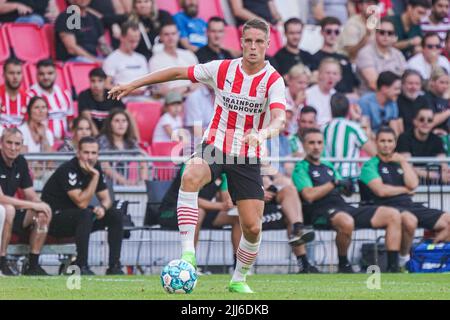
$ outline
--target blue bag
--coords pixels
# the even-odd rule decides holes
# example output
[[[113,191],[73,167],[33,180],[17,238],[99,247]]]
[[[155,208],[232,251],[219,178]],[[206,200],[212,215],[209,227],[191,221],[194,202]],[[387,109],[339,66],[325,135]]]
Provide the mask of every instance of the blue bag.
[[[407,266],[408,271],[412,273],[431,273],[450,272],[450,243],[444,243],[434,244],[430,241],[420,243],[411,250],[411,259],[408,261]]]

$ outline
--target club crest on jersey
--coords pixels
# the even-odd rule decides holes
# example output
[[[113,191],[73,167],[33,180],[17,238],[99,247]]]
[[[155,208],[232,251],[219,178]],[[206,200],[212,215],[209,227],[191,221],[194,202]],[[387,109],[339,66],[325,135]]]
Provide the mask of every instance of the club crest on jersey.
[[[333,171],[330,169],[328,169],[327,172],[329,176],[333,176]]]
[[[383,174],[389,174],[389,171],[387,167],[382,167],[382,170],[381,170]]]
[[[17,173],[16,178],[16,179],[20,179],[20,173]]]
[[[77,182],[77,174],[75,173],[69,173],[69,179],[68,181],[71,186],[75,186]]]
[[[260,83],[258,87],[257,88],[257,92],[261,94],[261,95],[265,95],[266,91],[266,83]]]
[[[404,171],[400,168],[397,169],[398,174],[403,175],[404,173]]]
[[[320,173],[319,172],[315,170],[316,171],[312,171],[312,175],[315,179],[316,178],[320,177]]]

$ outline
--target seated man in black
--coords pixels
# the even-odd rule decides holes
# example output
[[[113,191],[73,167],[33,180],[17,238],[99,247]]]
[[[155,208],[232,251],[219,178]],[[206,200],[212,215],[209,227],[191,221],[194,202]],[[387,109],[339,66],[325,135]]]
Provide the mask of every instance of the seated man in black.
[[[2,234],[0,234],[0,273],[6,276],[12,276],[16,274],[9,268],[6,262],[6,255],[12,232],[22,238],[27,238],[29,235],[30,250],[28,267],[24,271],[24,275],[37,276],[41,276],[48,275],[45,270],[41,268],[38,262],[41,249],[45,242],[47,236],[47,232],[52,216],[52,212],[48,204],[41,201],[34,189],[28,165],[26,160],[20,153],[23,143],[23,134],[16,128],[4,129],[1,139],[0,164],[0,202],[5,209],[6,217]],[[24,195],[24,199],[19,199],[15,197],[18,188],[22,190]]]
[[[125,105],[119,100],[107,99],[107,90],[105,87],[106,75],[102,68],[94,68],[89,73],[90,88],[83,91],[79,94],[78,103],[78,107],[80,114],[91,120],[94,124],[93,129],[93,135],[96,136],[102,130],[104,122],[112,109],[117,108],[125,109]]]
[[[413,124],[413,129],[405,132],[400,135],[398,141],[396,151],[404,155],[407,159],[411,157],[430,157],[445,158],[446,156],[443,140],[432,132],[433,126],[434,113],[432,109],[425,106],[418,109],[414,117]],[[426,168],[424,164],[417,164],[414,166],[416,172],[420,178],[426,179],[436,182],[440,177],[445,184],[450,180],[450,172],[447,163],[442,162],[440,170],[436,170],[433,168]]]
[[[120,259],[123,231],[123,225],[121,213],[112,208],[112,202],[98,159],[99,146],[94,137],[85,137],[80,140],[76,157],[62,164],[51,176],[43,188],[42,197],[50,206],[55,214],[48,232],[55,237],[75,237],[77,252],[76,264],[80,267],[81,275],[94,275],[88,266],[88,250],[90,233],[107,228],[108,232],[109,256],[109,267],[106,272],[109,275],[118,275],[123,274],[120,264]],[[95,194],[100,202],[99,206],[91,207],[90,204]]]
[[[346,203],[340,193],[341,191],[350,196],[352,189],[350,180],[343,180],[332,164],[321,160],[324,146],[324,137],[319,129],[312,128],[306,130],[303,136],[303,146],[306,155],[304,160],[297,163],[293,174],[293,180],[303,200],[304,208],[304,214],[312,217],[313,225],[331,228],[337,231],[336,242],[338,252],[339,264],[338,273],[354,273],[347,257],[347,252],[351,242],[352,233],[355,228],[386,228],[386,245],[388,256],[388,272],[399,272],[398,253],[400,248],[401,236],[401,221],[399,211],[389,207],[363,206],[356,208]]]
[[[418,177],[413,168],[407,161],[405,157],[395,152],[396,142],[396,136],[394,131],[388,127],[382,127],[377,133],[376,142],[378,154],[363,165],[361,173],[361,182],[368,186],[373,195],[375,204],[393,207],[399,210],[401,214],[403,228],[400,264],[406,263],[414,236],[415,230],[417,226],[437,232],[434,242],[450,241],[450,213],[443,213],[445,211],[428,208],[412,201],[412,196],[419,183]]]

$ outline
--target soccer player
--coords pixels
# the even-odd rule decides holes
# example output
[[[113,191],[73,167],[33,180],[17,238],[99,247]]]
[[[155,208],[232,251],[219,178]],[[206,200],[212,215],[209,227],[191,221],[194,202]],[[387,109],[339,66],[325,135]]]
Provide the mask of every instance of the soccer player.
[[[120,99],[139,87],[173,80],[188,79],[194,82],[201,82],[215,88],[215,114],[204,135],[203,142],[186,165],[179,193],[177,209],[179,227],[182,245],[182,258],[196,266],[194,242],[195,227],[198,219],[198,191],[207,183],[215,180],[224,171],[227,176],[230,195],[238,208],[243,233],[237,252],[237,264],[231,281],[228,288],[230,292],[253,293],[246,281],[246,276],[257,256],[261,239],[261,229],[264,204],[264,192],[259,161],[261,150],[261,146],[265,139],[276,136],[285,123],[285,88],[282,76],[265,60],[265,54],[269,44],[269,27],[265,21],[254,19],[244,24],[241,42],[244,57],[233,60],[218,60],[189,67],[168,68],[154,73],[130,83],[112,88],[109,97]]]
[[[305,215],[309,214],[312,218],[313,224],[317,226],[323,226],[337,230],[336,241],[339,261],[338,272],[343,273],[354,273],[347,257],[347,252],[350,245],[353,228],[386,228],[386,246],[388,258],[388,272],[399,272],[398,262],[401,239],[401,218],[398,210],[383,206],[361,206],[356,208],[346,203],[340,193],[351,195],[350,180],[343,180],[332,164],[321,160],[324,147],[324,137],[319,129],[313,128],[304,132],[303,139],[303,146],[306,154],[305,159],[297,163],[293,175],[293,180],[303,200]]]
[[[402,244],[400,254],[400,265],[404,264],[408,259],[408,255],[414,237],[414,233],[417,226],[427,229],[436,231],[434,243],[446,241],[450,241],[450,213],[439,210],[428,208],[412,201],[412,195],[419,183],[418,177],[411,164],[408,163],[406,157],[398,153],[394,152],[396,147],[397,139],[394,131],[388,127],[383,127],[377,133],[376,137],[377,155],[364,164],[361,171],[361,181],[368,186],[373,193],[376,205],[387,205],[398,209],[401,213],[403,229]]]

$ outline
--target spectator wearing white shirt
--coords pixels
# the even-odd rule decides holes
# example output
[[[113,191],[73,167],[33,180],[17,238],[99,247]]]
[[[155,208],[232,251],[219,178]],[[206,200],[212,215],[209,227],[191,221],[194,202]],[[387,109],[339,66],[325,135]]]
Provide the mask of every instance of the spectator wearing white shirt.
[[[178,48],[179,37],[179,33],[176,25],[172,23],[162,26],[160,33],[160,40],[163,44],[164,48],[163,50],[153,55],[149,62],[149,66],[150,72],[155,72],[155,71],[170,67],[187,67],[193,65],[198,64],[198,60],[194,53],[188,50]],[[175,81],[166,82],[157,86],[156,96],[165,96],[170,91],[175,90],[184,95],[193,89],[194,85],[188,80],[177,80]]]
[[[153,142],[162,142],[179,141],[180,136],[179,135],[179,130],[183,128],[183,124],[181,115],[183,104],[183,97],[180,93],[175,91],[171,91],[166,95],[164,109],[164,113],[159,120],[155,128],[153,138]]]
[[[310,82],[310,79],[312,74],[308,67],[302,64],[297,64],[288,71],[287,77],[286,98],[286,102],[290,109],[292,113],[292,117],[291,121],[289,121],[287,129],[290,135],[294,134],[298,131],[298,126],[297,121],[301,110],[305,104],[306,96],[306,90]]]
[[[444,69],[450,74],[450,63],[445,57],[441,55],[441,41],[438,34],[434,32],[432,32],[425,35],[422,40],[422,52],[414,56],[407,61],[408,68],[418,71],[421,75],[423,79],[428,80],[430,77],[432,69],[438,66]]]
[[[335,87],[337,83],[341,80],[341,74],[342,72],[340,63],[336,60],[332,58],[324,58],[320,64],[317,84],[312,86],[306,90],[306,100],[307,104],[313,107],[317,110],[317,122],[320,128],[321,127],[328,123],[332,118],[330,102],[332,95],[336,92]]]
[[[140,41],[140,35],[139,26],[132,22],[125,22],[121,28],[121,35],[119,48],[110,54],[104,61],[103,68],[107,76],[106,87],[110,88],[114,85],[127,83],[144,76],[149,73],[148,65],[146,59],[142,54],[135,52],[135,51]],[[123,99],[124,104],[131,101],[148,101],[150,97],[147,88],[141,88],[136,90],[135,90],[127,97]]]
[[[48,128],[47,124],[48,116],[48,106],[45,99],[36,96],[31,99],[27,106],[27,110],[28,120],[18,127],[23,136],[23,153],[30,153],[51,152],[54,144],[54,138],[52,133]]]

